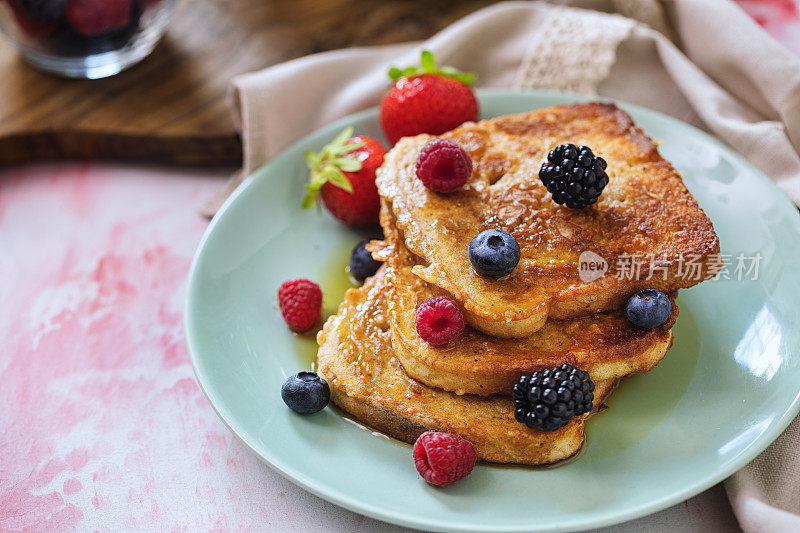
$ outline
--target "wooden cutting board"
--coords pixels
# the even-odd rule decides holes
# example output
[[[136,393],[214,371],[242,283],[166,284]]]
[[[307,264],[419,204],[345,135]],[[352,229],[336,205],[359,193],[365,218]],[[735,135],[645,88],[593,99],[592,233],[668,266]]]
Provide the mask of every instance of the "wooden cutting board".
[[[39,72],[26,64],[8,41],[0,38],[0,164],[57,158],[110,159],[178,164],[229,165],[240,163],[241,148],[231,120],[226,94],[231,77],[311,53],[351,46],[381,44],[424,39],[455,20],[492,2],[488,0],[446,1],[408,0],[181,0],[165,38],[148,59],[124,73],[102,80],[65,80]]]

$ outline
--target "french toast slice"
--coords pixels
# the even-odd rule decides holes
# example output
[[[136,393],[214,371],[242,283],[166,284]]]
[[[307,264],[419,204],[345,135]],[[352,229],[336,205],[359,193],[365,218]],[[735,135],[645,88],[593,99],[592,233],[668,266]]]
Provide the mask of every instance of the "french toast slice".
[[[388,288],[387,277],[392,265],[385,265],[360,288],[348,290],[337,314],[328,319],[318,337],[319,349],[316,369],[329,383],[332,402],[366,424],[402,441],[413,443],[419,435],[428,430],[448,432],[461,436],[472,443],[480,460],[501,463],[536,465],[552,463],[569,457],[579,450],[584,440],[584,416],[574,418],[567,426],[551,433],[531,429],[515,421],[513,404],[510,398],[497,396],[488,398],[472,395],[460,395],[429,387],[407,376],[394,354],[391,344],[391,333],[385,309]],[[599,406],[614,384],[614,379],[595,383],[595,406]]]
[[[547,319],[574,318],[620,308],[633,293],[646,287],[668,292],[689,287],[716,274],[719,268],[719,241],[711,223],[672,166],[659,155],[656,144],[633,124],[632,118],[612,104],[598,102],[540,109],[526,113],[466,124],[439,137],[461,144],[470,154],[475,166],[472,177],[461,190],[445,195],[429,191],[416,176],[414,167],[420,150],[434,136],[422,135],[401,139],[387,155],[376,177],[379,193],[392,214],[408,248],[423,261],[412,269],[417,276],[451,294],[463,307],[468,324],[495,337],[526,337],[544,326]],[[537,175],[550,149],[564,142],[588,146],[608,162],[609,183],[596,204],[578,211],[555,203]],[[469,241],[480,232],[493,227],[512,233],[521,246],[521,259],[513,273],[499,280],[482,277],[472,269],[468,254]],[[588,251],[605,260],[608,270],[596,279],[583,281],[579,274],[580,256]]]
[[[672,305],[672,314],[666,322],[657,328],[643,329],[632,325],[622,309],[574,319],[548,320],[542,328],[526,338],[494,338],[467,326],[459,336],[444,345],[431,345],[420,337],[415,327],[415,309],[429,299],[446,294],[443,290],[416,277],[412,271],[419,261],[397,239],[391,247],[388,287],[387,313],[392,335],[392,345],[396,356],[409,376],[431,386],[454,392],[483,395],[500,394],[510,395],[513,385],[522,374],[567,363],[586,371],[594,382],[617,379],[638,371],[647,372],[657,365],[671,346],[673,337],[671,329],[679,314],[674,292],[669,294]],[[391,239],[395,234],[386,235]]]

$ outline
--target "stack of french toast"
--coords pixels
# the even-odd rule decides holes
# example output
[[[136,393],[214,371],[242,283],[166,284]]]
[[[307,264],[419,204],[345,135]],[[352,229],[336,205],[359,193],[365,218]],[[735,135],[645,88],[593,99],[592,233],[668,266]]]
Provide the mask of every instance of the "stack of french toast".
[[[482,461],[535,465],[552,463],[572,456],[583,444],[585,412],[555,430],[531,428],[516,417],[512,389],[521,377],[566,363],[589,374],[593,387],[594,412],[623,376],[653,369],[673,344],[672,328],[678,316],[676,293],[716,274],[720,244],[711,223],[671,165],[660,156],[656,144],[639,129],[625,112],[608,103],[588,103],[534,110],[528,113],[467,124],[440,136],[421,135],[401,139],[387,155],[376,180],[382,203],[381,222],[385,238],[370,245],[373,256],[384,264],[362,287],[348,291],[337,315],[330,317],[319,334],[318,370],[329,383],[333,402],[365,423],[408,443],[427,430],[448,432],[470,440]],[[608,184],[595,204],[578,210],[556,203],[538,175],[552,148],[566,143],[589,146],[607,162]],[[434,138],[450,140],[464,149],[472,161],[472,172],[465,186],[445,195],[428,189],[416,175],[416,162],[422,148]],[[471,264],[468,248],[473,238],[486,229],[498,229],[511,234],[520,246],[519,262],[511,273],[500,278],[481,275]],[[445,344],[432,344],[421,337],[415,324],[415,311],[426,301],[444,295],[456,302],[467,325],[460,334]],[[632,323],[624,308],[629,298],[642,289],[659,289],[671,300],[671,315],[657,327],[643,328]],[[600,262],[597,273],[580,269],[586,256]]]

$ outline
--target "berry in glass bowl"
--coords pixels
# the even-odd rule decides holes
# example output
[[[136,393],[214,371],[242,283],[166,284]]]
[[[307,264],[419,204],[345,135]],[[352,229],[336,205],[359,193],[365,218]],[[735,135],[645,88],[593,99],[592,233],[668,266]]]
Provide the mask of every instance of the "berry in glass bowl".
[[[16,46],[27,61],[42,70],[62,76],[78,78],[101,78],[113,75],[139,62],[151,52],[165,31],[176,0],[0,0],[0,29]]]

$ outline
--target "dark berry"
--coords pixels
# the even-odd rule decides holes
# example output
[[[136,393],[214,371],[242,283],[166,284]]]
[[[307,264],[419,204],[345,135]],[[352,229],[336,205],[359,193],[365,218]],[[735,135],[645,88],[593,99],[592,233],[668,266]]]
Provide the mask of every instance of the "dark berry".
[[[415,313],[415,327],[421,338],[430,344],[435,345],[445,344],[456,337],[464,330],[465,320],[455,301],[445,296],[439,296],[426,301],[418,307]]]
[[[88,37],[100,35],[107,32],[124,28],[130,24],[135,3],[131,0],[70,0],[65,6],[65,18],[72,29],[79,34]]]
[[[515,410],[515,419],[531,428],[546,431],[554,431],[567,425],[571,418],[590,412],[593,405],[595,384],[591,381],[588,373],[565,363],[559,367],[549,368],[521,376],[512,389],[512,393]]]
[[[660,326],[668,320],[672,312],[671,303],[668,297],[662,292],[656,289],[644,289],[633,295],[628,301],[626,305],[626,312],[630,322],[639,327],[650,329]]]
[[[416,173],[418,177],[428,189],[441,193],[449,193],[460,189],[468,180],[472,173],[473,165],[470,155],[460,146],[454,142],[442,139],[436,139],[427,143],[421,150],[416,163]]]
[[[50,44],[59,55],[72,56],[84,56],[104,53],[121,49],[130,43],[134,38],[139,30],[137,14],[136,22],[124,28],[92,36],[86,36],[78,34],[68,26],[64,25],[60,26],[50,38]]]
[[[18,0],[20,8],[31,20],[42,23],[47,23],[57,21],[63,14],[66,0]]]
[[[507,232],[497,229],[489,229],[480,233],[471,240],[468,249],[469,258],[474,269],[480,274],[494,278],[499,278],[510,274],[519,263],[521,251],[518,243],[514,237]]]
[[[550,151],[545,162],[540,169],[539,176],[542,182],[551,194],[554,201],[571,208],[581,209],[593,204],[597,201],[609,180],[608,176],[605,171],[607,164],[603,158],[595,156],[590,148],[585,146],[577,147],[573,144],[562,144]]]
[[[371,253],[365,247],[371,240],[364,240],[357,244],[352,251],[349,263],[350,272],[352,276],[361,281],[375,274],[381,265],[381,262],[374,260]]]
[[[323,409],[330,402],[330,389],[328,383],[314,372],[299,372],[298,374],[290,376],[284,383],[281,389],[281,396],[286,405],[296,412],[302,414],[313,414]]]

